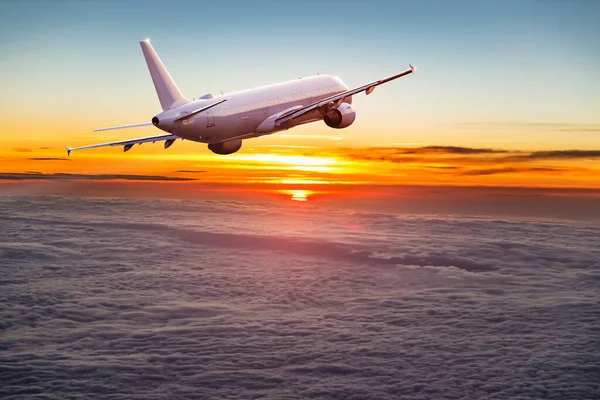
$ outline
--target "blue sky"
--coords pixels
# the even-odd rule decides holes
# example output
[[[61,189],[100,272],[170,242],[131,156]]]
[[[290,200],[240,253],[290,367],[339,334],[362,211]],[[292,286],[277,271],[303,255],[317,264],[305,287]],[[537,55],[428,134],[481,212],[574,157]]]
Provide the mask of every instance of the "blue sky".
[[[409,62],[420,68],[418,75],[376,90],[378,101],[359,98],[356,106],[359,110],[357,144],[368,131],[372,143],[415,142],[512,147],[597,148],[598,132],[589,132],[588,124],[597,124],[600,105],[600,3],[595,1],[424,1],[360,2],[354,1],[252,2],[60,1],[8,2],[0,4],[1,86],[0,104],[11,119],[31,118],[32,103],[43,102],[36,116],[65,128],[64,108],[76,116],[68,127],[88,131],[97,126],[143,121],[159,108],[137,41],[149,37],[183,92],[190,98],[204,93],[235,90],[324,72],[340,76],[351,87],[404,70]],[[467,126],[475,122],[583,124],[568,135],[549,130],[493,127],[482,133]]]

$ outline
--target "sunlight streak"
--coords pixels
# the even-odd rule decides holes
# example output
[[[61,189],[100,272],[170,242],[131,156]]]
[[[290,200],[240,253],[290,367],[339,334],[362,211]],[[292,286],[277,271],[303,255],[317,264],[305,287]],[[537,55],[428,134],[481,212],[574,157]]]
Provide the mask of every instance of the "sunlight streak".
[[[304,202],[308,201],[309,197],[309,196],[312,192],[308,190],[286,190],[282,192],[292,195],[291,196],[291,200],[295,201]]]

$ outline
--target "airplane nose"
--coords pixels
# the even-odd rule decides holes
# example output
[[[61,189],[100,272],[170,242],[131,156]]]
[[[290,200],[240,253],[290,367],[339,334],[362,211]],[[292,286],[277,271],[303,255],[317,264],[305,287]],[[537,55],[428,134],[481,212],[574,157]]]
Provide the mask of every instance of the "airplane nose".
[[[160,122],[158,118],[157,117],[153,117],[151,121],[154,124],[152,125],[158,126],[159,122]]]

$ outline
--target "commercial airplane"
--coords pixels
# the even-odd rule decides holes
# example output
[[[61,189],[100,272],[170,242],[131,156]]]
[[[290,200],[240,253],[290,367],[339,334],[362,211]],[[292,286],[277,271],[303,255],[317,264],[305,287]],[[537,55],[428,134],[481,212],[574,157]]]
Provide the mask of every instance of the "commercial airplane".
[[[270,134],[310,122],[323,120],[328,127],[339,129],[349,127],[355,121],[355,112],[351,105],[353,95],[363,92],[368,96],[377,86],[413,73],[416,69],[410,64],[408,70],[384,79],[375,81],[351,90],[337,77],[326,75],[319,75],[215,96],[206,94],[193,101],[186,99],[178,88],[152,46],[149,40],[143,40],[140,44],[163,111],[155,115],[150,122],[99,129],[94,131],[103,131],[148,126],[152,125],[168,133],[158,135],[71,148],[66,146],[68,156],[73,151],[108,146],[123,146],[125,152],[129,150],[136,144],[164,141],[164,149],[168,148],[179,138],[208,144],[208,149],[217,154],[233,154],[241,148],[243,140]]]

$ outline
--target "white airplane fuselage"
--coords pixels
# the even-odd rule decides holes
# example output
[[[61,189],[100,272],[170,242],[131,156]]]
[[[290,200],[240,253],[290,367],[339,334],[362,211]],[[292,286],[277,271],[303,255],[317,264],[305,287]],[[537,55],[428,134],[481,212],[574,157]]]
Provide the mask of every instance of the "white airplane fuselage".
[[[349,89],[339,78],[327,75],[319,75],[215,96],[206,95],[194,101],[164,111],[156,115],[153,121],[158,128],[188,140],[206,143],[218,143],[237,138],[250,138],[269,134],[303,124],[324,119],[322,115],[316,111],[282,125],[261,127],[262,123],[270,117],[299,106],[305,106]],[[193,110],[225,99],[227,100],[202,113],[193,116],[183,121],[173,122],[173,120],[184,116]],[[351,104],[352,99],[350,95],[344,99],[344,103]]]
[[[410,69],[384,79],[377,80],[350,90],[339,78],[328,75],[318,75],[215,96],[208,94],[191,101],[184,97],[148,40],[139,42],[162,109],[150,122],[96,129],[102,131],[142,127],[152,125],[167,133],[76,147],[65,147],[69,156],[72,151],[110,146],[123,146],[123,151],[128,151],[136,144],[164,142],[164,149],[168,148],[176,141],[182,139],[198,142],[208,143],[208,149],[217,154],[232,154],[240,149],[244,140],[274,133],[307,123],[322,120],[327,126],[337,129],[347,128],[354,122],[356,114],[352,106],[352,96],[361,93],[368,95],[378,86],[415,72],[414,67],[409,64]]]

